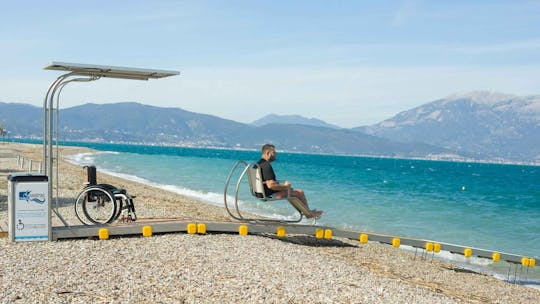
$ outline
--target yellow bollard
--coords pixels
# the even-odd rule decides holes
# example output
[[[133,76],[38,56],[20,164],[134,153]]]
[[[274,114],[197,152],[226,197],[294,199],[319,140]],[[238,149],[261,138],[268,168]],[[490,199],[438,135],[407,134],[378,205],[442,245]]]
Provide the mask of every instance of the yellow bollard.
[[[332,230],[330,229],[325,229],[324,232],[324,238],[327,239],[331,239],[332,237]]]
[[[435,243],[433,248],[435,253],[439,253],[441,250],[441,244],[437,243]]]
[[[464,251],[464,255],[466,258],[470,258],[472,255],[472,249],[470,248],[465,248]]]
[[[322,239],[324,235],[324,230],[321,228],[317,228],[315,232],[315,235],[316,239]]]
[[[284,237],[286,233],[286,229],[284,227],[280,226],[278,227],[277,228],[277,232],[276,232],[278,237]]]
[[[530,258],[529,261],[528,265],[530,266],[528,267],[535,267],[535,260],[534,258]]]
[[[152,226],[143,226],[142,229],[142,234],[144,237],[148,237],[152,236]]]
[[[98,235],[100,240],[105,240],[109,239],[109,232],[107,228],[101,228],[100,230],[99,228]]]
[[[195,223],[191,223],[187,225],[187,230],[188,234],[195,234],[197,231],[197,227]]]
[[[521,260],[521,263],[523,267],[528,267],[529,265],[529,258],[525,257],[524,256]]]
[[[425,250],[428,252],[432,252],[434,249],[434,244],[430,242],[427,242],[425,245]]]
[[[396,248],[400,247],[400,239],[398,238],[393,238],[392,242],[392,246]]]
[[[367,243],[369,238],[368,234],[360,234],[360,238],[359,236],[360,241],[362,244],[366,244]]]
[[[242,226],[239,226],[239,235],[248,235],[248,226],[244,225],[240,225]]]
[[[197,224],[197,233],[200,234],[206,234],[206,224],[202,223],[198,223],[200,224]]]
[[[496,252],[495,251],[492,255],[492,260],[495,262],[499,262],[500,260],[500,253]]]

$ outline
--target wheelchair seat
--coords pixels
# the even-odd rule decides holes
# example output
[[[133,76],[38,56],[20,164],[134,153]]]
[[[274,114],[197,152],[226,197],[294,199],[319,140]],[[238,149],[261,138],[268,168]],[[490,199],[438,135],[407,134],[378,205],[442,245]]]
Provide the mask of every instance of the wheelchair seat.
[[[259,165],[255,163],[256,164],[251,164],[248,170],[248,178],[251,191],[252,195],[259,199],[263,201],[267,201],[286,200],[301,214],[309,218],[317,218],[310,209],[306,208],[300,199],[296,197],[290,196],[290,192],[287,197],[281,198],[274,198],[271,196],[266,196],[263,182],[261,170]]]

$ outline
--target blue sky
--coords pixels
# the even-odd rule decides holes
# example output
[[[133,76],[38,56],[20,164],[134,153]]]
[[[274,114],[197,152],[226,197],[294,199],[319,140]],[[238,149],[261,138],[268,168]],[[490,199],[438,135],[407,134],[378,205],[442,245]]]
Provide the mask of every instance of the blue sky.
[[[126,101],[136,101],[151,105],[176,107],[244,122],[250,122],[268,113],[304,115],[346,127],[377,123],[404,110],[456,93],[485,90],[521,95],[540,95],[540,1],[84,1],[0,1],[0,101],[29,103],[40,106],[47,87],[60,73],[41,69],[52,61],[177,70],[182,74],[173,78],[146,82],[104,79],[91,83],[69,85],[62,93],[61,108],[90,102],[103,103]]]

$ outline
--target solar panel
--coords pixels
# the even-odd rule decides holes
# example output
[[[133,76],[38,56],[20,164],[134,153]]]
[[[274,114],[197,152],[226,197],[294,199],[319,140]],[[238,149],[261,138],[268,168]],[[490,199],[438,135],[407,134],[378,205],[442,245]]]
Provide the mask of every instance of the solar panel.
[[[54,62],[43,68],[46,70],[54,70],[71,72],[75,75],[103,77],[140,80],[157,79],[177,75],[180,73],[176,71],[158,70],[123,67],[99,65],[95,65],[74,63]]]

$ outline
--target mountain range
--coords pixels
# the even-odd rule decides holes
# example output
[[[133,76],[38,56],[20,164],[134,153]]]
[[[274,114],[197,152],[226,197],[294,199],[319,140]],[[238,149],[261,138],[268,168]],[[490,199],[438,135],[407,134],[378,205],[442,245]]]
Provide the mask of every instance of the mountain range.
[[[400,113],[393,117],[371,126],[361,127],[355,129],[364,133],[388,139],[394,141],[406,143],[417,141],[451,150],[460,155],[465,155],[477,159],[527,161],[540,161],[540,95],[521,97],[504,94],[485,92],[474,92],[466,94],[449,96]]]
[[[186,146],[255,149],[268,142],[274,143],[280,150],[314,153],[347,154],[391,157],[445,159],[469,159],[493,161],[540,162],[540,96],[521,97],[510,95],[486,92],[473,92],[466,94],[449,96],[400,113],[377,124],[348,129],[329,124],[321,120],[294,115],[268,115],[250,124],[246,124],[209,115],[191,112],[177,108],[163,108],[132,102],[105,104],[95,104],[91,103],[60,110],[60,139],[67,140],[181,145]],[[26,104],[0,102],[0,121],[10,133],[10,137],[40,138],[42,134],[42,109]]]
[[[311,126],[322,127],[336,129],[340,129],[341,127],[327,123],[322,120],[314,118],[306,118],[302,116],[298,115],[285,115],[269,114],[251,123],[251,125],[258,126],[263,126],[269,124],[295,124]]]

